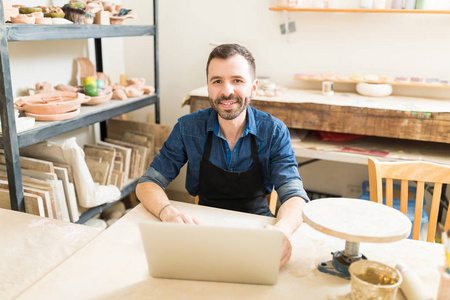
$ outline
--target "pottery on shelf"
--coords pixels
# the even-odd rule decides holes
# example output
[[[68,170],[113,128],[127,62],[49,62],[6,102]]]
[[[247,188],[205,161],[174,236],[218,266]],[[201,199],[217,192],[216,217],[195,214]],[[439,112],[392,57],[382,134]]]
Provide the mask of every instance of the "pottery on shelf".
[[[73,118],[79,114],[80,112],[80,108],[75,109],[77,110],[69,111],[64,113],[50,114],[38,114],[29,112],[25,112],[26,117],[31,117],[35,118],[36,121],[58,121],[65,120]]]
[[[15,102],[15,108],[19,110],[24,111],[29,113],[45,115],[66,113],[67,112],[75,110],[80,107],[82,103],[89,101],[92,98],[80,93],[60,91],[53,91],[48,93],[38,94],[22,98]]]
[[[40,24],[49,25],[53,24],[52,22],[52,18],[48,17],[45,17],[41,18],[36,18],[35,23],[36,24]]]
[[[107,93],[109,94],[100,95],[95,97],[91,97],[91,100],[88,101],[83,103],[83,105],[93,106],[98,105],[99,105],[108,101],[112,99],[113,93],[111,92]]]
[[[12,23],[21,24],[35,24],[35,17],[33,16],[29,16],[24,14],[20,14],[16,16],[15,17],[11,16],[11,21]]]
[[[110,17],[110,24],[113,25],[122,25],[125,19],[127,19],[132,18],[132,19],[136,18],[136,14],[133,12],[130,13],[122,16],[118,16],[112,15]]]

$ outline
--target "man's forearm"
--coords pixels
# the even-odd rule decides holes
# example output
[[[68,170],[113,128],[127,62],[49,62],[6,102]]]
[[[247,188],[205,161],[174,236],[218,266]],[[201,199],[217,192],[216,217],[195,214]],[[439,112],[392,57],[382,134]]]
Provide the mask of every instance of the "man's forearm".
[[[136,194],[138,198],[144,206],[148,210],[157,217],[160,217],[159,213],[163,207],[170,203],[170,202],[164,190],[158,185],[152,182],[142,182],[137,185],[136,190]]]
[[[289,199],[282,204],[278,211],[277,216],[277,220],[274,227],[279,228],[281,230],[289,237],[294,233],[301,224],[303,222],[302,215],[303,206],[306,204],[306,201],[300,197],[296,196]]]

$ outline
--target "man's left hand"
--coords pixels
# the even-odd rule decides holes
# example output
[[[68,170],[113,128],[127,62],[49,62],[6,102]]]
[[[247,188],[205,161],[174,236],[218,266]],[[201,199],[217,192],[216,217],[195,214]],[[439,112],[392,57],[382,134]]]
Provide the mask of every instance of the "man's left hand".
[[[292,246],[290,242],[289,238],[285,231],[278,227],[271,225],[266,225],[265,227],[266,229],[277,230],[283,232],[284,236],[282,247],[282,250],[280,264],[280,269],[289,261],[291,256],[292,250]]]

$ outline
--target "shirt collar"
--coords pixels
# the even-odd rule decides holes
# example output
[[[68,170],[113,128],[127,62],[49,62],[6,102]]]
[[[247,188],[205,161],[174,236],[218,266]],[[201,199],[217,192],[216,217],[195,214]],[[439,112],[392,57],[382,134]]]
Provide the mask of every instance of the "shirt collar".
[[[244,131],[243,136],[245,136],[249,133],[250,133],[256,136],[256,132],[257,134],[255,119],[253,111],[250,106],[247,106],[247,122],[246,127]],[[211,113],[207,123],[207,131],[213,131],[216,136],[222,136],[222,135],[219,131],[219,127],[217,114],[211,107]]]

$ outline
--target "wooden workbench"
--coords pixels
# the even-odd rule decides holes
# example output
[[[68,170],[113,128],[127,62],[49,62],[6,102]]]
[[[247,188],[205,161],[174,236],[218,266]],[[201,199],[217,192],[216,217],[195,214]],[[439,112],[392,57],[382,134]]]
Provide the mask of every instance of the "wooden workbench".
[[[280,119],[290,128],[295,128],[335,132],[402,139],[446,143],[450,143],[450,99],[433,99],[399,96],[377,97],[367,97],[352,93],[336,93],[332,96],[322,95],[321,91],[312,90],[288,89],[281,92],[280,96],[272,97],[262,97],[258,96],[252,99],[251,106],[263,111],[268,112]],[[206,87],[200,88],[192,91],[182,104],[190,104],[191,112],[210,107]]]
[[[13,299],[37,281],[47,274],[100,233],[100,230],[91,227],[35,216],[30,214],[3,209],[0,209],[0,300]]]
[[[139,205],[102,233],[22,294],[18,299],[158,299],[300,299],[333,299],[350,300],[350,281],[318,271],[317,266],[320,262],[331,258],[330,252],[343,249],[346,241],[322,233],[304,224],[290,237],[293,248],[291,260],[280,272],[277,284],[273,286],[216,282],[210,282],[152,278],[149,273],[138,224],[142,221],[159,221],[141,205]],[[401,261],[418,274],[431,295],[436,295],[439,283],[439,273],[438,268],[444,264],[444,252],[443,245],[411,240],[402,240],[397,242],[387,243],[361,243],[360,251],[369,258],[393,266]],[[272,224],[275,218],[266,217],[171,201],[179,210],[196,217],[202,224],[250,228],[262,228],[267,224]],[[405,299],[402,293],[398,293],[397,299]]]

